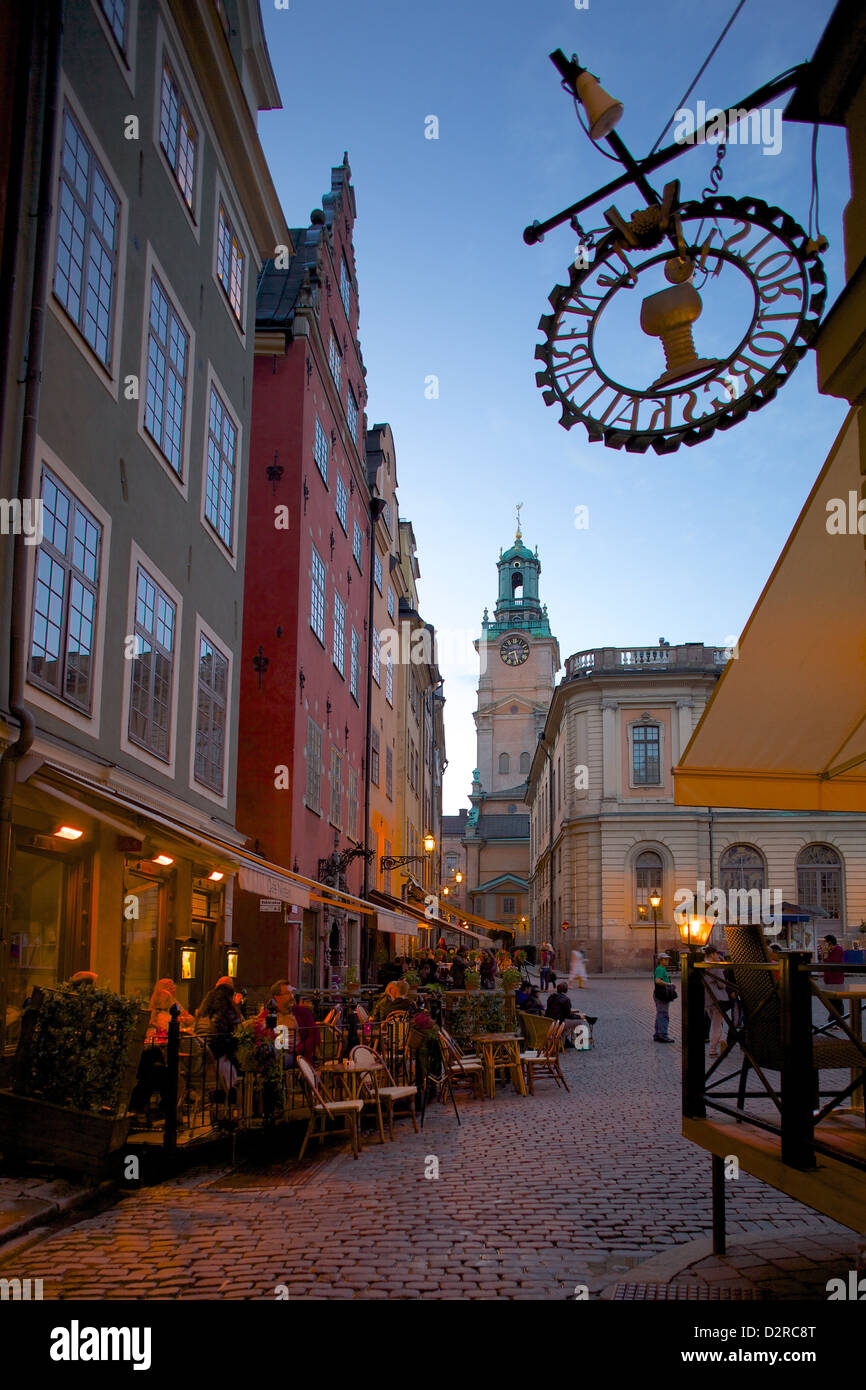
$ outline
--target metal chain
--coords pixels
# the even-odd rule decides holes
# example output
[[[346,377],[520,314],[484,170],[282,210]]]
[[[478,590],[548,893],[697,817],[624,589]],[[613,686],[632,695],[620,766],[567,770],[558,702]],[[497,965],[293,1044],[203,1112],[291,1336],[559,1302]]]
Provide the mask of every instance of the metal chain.
[[[726,145],[724,137],[719,144],[715,163],[709,175],[710,182],[702,191],[702,200],[707,200],[715,196],[723,177],[722,162],[726,153]]]

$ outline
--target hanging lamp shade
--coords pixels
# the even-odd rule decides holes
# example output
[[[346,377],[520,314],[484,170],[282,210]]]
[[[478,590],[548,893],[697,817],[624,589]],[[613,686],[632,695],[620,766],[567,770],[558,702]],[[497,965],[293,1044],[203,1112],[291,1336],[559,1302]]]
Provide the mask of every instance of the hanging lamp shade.
[[[586,112],[591,138],[598,140],[609,134],[619,121],[624,111],[623,104],[605,91],[594,76],[584,69],[578,76],[576,86],[577,94]]]

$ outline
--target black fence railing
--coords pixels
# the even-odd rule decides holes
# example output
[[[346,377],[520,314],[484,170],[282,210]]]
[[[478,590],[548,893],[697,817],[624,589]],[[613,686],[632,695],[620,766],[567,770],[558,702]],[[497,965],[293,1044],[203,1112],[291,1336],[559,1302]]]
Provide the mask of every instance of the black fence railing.
[[[779,1136],[783,1163],[799,1169],[815,1168],[817,1154],[825,1154],[866,1171],[866,1129],[861,1128],[862,1146],[855,1142],[837,1143],[820,1125],[846,1102],[863,1125],[862,1109],[866,1076],[866,1046],[853,1025],[854,1012],[845,1016],[845,999],[834,999],[831,986],[822,989],[813,978],[832,967],[846,976],[866,976],[866,964],[829,966],[812,962],[809,952],[780,952],[777,960],[748,963],[730,960],[703,962],[684,954],[681,961],[683,1057],[682,1078],[682,1107],[684,1118],[704,1119],[708,1111],[723,1114]],[[733,968],[742,987],[734,992],[735,1007],[742,1017],[727,1020],[728,1036],[718,1059],[705,1058],[706,972],[713,971],[718,979]],[[848,1074],[848,1082],[822,1089],[822,1071]],[[827,1013],[825,1021],[814,1020],[816,998]],[[747,1102],[764,1102],[763,1111]]]

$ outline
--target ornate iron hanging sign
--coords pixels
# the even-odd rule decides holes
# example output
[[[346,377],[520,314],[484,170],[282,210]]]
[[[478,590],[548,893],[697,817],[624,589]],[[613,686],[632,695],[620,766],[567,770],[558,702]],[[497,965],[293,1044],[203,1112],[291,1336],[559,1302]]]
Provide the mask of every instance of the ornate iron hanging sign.
[[[605,116],[622,108],[598,88],[587,87],[588,73],[559,52],[551,56],[577,97],[601,114],[597,122],[626,169],[625,176],[542,225],[529,226],[523,236],[530,245],[552,227],[568,220],[582,238],[566,285],[557,285],[549,297],[552,312],[539,320],[545,339],[534,352],[545,368],[535,374],[548,405],[560,404],[562,427],[584,424],[590,440],[634,452],[668,453],[710,438],[716,429],[728,429],[774,398],[814,339],[826,299],[826,277],[819,253],[827,242],[813,239],[788,214],[757,199],[713,196],[709,187],[700,201],[679,202],[679,181],[668,183],[661,198],[646,181],[646,171],[684,151],[676,145],[637,165],[618,137],[604,128]],[[633,182],[649,204],[626,221],[613,205],[604,214],[610,230],[595,247],[583,232],[576,214],[609,192]],[[795,83],[797,69],[731,109],[737,116]],[[647,338],[658,339],[656,373],[647,381]],[[700,349],[703,314],[713,343],[704,355]],[[630,351],[638,325],[645,337],[640,352]],[[713,174],[714,187],[720,176],[723,144]]]

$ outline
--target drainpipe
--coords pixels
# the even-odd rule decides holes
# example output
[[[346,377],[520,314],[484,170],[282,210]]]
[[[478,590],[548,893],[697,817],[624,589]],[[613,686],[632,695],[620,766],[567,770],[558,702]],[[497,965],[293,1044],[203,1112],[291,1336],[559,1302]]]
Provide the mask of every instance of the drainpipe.
[[[374,610],[374,566],[376,525],[386,506],[385,499],[373,496],[370,500],[370,542],[368,562],[368,656],[366,678],[366,702],[364,804],[364,860],[362,898],[368,899],[370,876],[370,813],[371,783],[370,770],[372,739],[372,641]],[[369,936],[370,928],[363,924],[361,928],[365,950],[369,952]],[[363,963],[359,974],[363,974]]]
[[[36,481],[36,441],[40,402],[51,248],[52,193],[55,128],[60,85],[64,10],[64,0],[51,0],[41,8],[38,50],[31,50],[31,72],[38,72],[40,55],[46,55],[43,99],[39,183],[25,381],[24,407],[19,456],[17,496],[21,503],[34,497]],[[14,536],[10,629],[9,711],[19,724],[18,738],[0,756],[0,1050],[4,1044],[8,990],[8,951],[11,901],[12,827],[16,766],[32,746],[36,720],[25,704],[27,551],[23,532]]]

